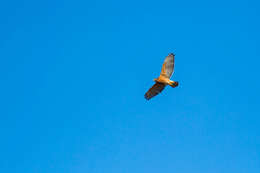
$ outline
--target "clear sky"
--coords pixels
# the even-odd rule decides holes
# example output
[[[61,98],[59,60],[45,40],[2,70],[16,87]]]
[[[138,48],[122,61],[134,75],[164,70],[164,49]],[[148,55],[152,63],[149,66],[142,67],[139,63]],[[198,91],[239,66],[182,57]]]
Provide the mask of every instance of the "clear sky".
[[[199,0],[195,1],[189,0],[163,0],[155,2],[134,0],[128,1],[105,0],[93,1],[88,0],[58,1],[9,0],[0,2],[0,157],[0,173],[172,173],[260,173],[260,84],[259,80],[260,48],[260,0],[223,0],[213,1]],[[153,84],[152,78],[158,77],[164,58],[171,52],[175,53],[175,72],[172,79],[179,82],[179,87],[175,88],[168,87],[159,95],[149,101],[144,100],[144,94]]]

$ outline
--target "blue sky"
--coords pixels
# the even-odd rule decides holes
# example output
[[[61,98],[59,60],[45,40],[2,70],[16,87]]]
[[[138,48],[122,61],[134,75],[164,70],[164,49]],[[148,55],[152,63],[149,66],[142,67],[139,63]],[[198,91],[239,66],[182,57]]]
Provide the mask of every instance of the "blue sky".
[[[260,139],[259,83],[260,46],[259,1],[248,0],[190,1],[160,1],[156,2],[146,1],[85,1],[81,0],[69,1],[10,1],[0,2],[0,115],[0,172],[21,173],[130,173],[159,172],[170,173],[174,172],[223,173],[260,173]],[[152,79],[158,76],[165,56],[171,52],[176,54],[175,72],[172,79],[180,82],[178,87],[173,89],[168,87],[159,95],[149,101],[144,100],[144,94],[153,84]]]

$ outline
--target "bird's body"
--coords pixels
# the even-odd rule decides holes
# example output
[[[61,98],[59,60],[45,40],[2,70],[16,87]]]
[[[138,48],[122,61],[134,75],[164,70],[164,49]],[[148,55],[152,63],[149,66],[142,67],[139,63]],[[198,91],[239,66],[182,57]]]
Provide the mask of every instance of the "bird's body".
[[[175,55],[172,53],[170,53],[165,59],[164,63],[163,64],[161,72],[159,77],[153,80],[156,82],[147,92],[146,91],[145,98],[148,100],[160,93],[165,87],[165,86],[169,85],[173,88],[178,86],[178,82],[177,82],[170,80],[170,78],[172,75],[174,68],[174,59]]]
[[[163,76],[159,76],[159,77],[153,80],[156,82],[162,83],[168,85],[173,85],[174,83],[174,81],[173,81],[168,78]]]

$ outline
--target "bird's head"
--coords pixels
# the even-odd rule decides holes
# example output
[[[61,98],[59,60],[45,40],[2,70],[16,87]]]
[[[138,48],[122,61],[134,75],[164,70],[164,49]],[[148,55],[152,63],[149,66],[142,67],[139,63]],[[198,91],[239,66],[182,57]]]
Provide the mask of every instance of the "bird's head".
[[[175,56],[175,54],[174,53],[170,53],[169,56]]]

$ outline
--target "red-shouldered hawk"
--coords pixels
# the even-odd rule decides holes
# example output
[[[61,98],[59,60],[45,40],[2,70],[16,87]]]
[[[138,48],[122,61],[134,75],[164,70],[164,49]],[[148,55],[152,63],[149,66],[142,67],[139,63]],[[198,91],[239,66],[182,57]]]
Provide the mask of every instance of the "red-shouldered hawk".
[[[166,85],[169,85],[174,88],[178,86],[178,82],[177,82],[170,80],[170,76],[171,77],[174,70],[174,61],[175,55],[172,53],[170,53],[165,59],[163,64],[161,72],[159,77],[153,80],[156,82],[145,94],[145,99],[147,99],[148,100],[157,95],[164,89]]]

